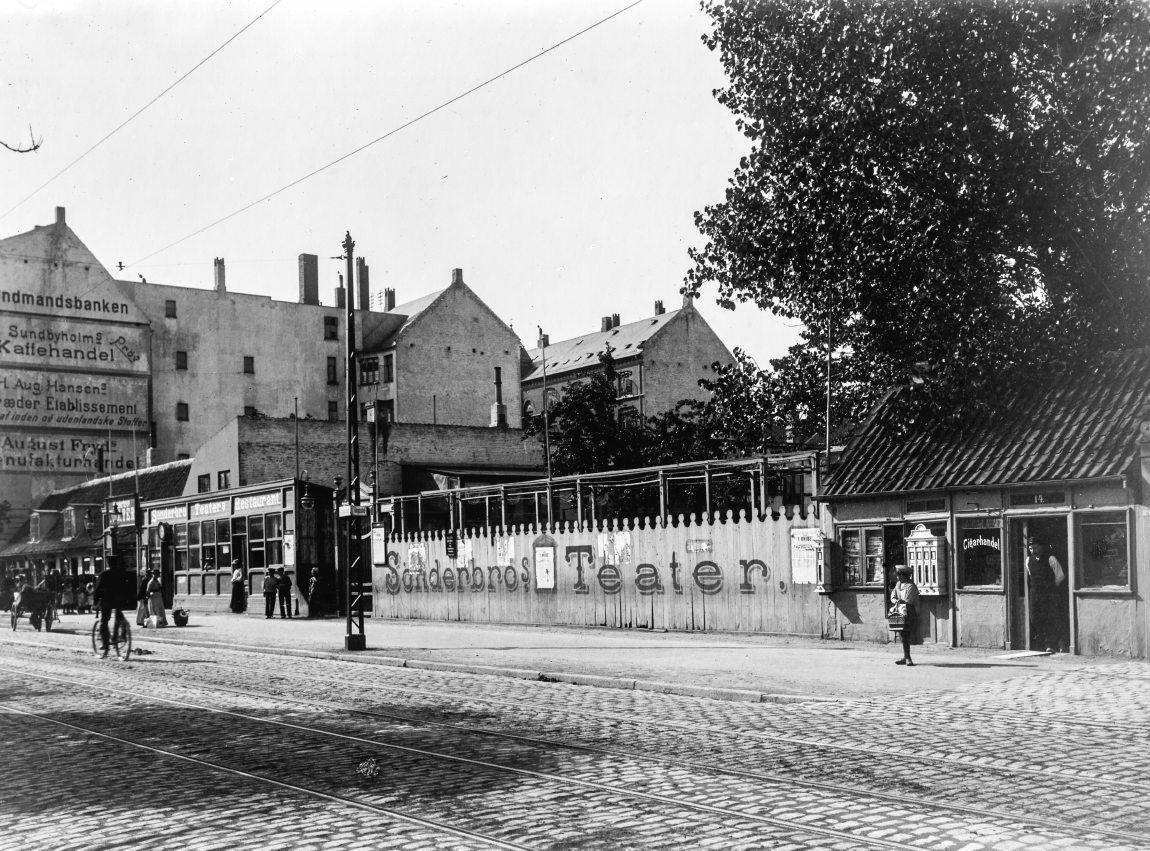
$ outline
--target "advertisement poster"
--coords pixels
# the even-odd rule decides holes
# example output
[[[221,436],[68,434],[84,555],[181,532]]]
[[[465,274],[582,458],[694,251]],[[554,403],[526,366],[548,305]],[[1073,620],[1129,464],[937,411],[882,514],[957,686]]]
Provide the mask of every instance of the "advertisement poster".
[[[548,545],[534,547],[535,586],[537,590],[555,590],[555,559],[556,547]]]

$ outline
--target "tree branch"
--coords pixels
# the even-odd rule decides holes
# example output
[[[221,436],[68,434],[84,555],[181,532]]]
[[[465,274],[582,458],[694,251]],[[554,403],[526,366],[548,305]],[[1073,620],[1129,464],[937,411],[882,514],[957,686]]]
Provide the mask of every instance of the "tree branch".
[[[31,126],[29,126],[30,145],[26,146],[13,146],[0,139],[0,145],[10,151],[17,153],[27,153],[35,151],[41,147],[42,139],[36,139],[33,133]]]

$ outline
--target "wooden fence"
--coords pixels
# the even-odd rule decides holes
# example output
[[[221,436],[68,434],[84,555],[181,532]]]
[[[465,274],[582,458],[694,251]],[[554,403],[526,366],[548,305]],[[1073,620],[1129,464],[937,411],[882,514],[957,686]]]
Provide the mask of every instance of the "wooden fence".
[[[746,512],[684,517],[665,525],[658,520],[612,520],[597,524],[563,523],[466,530],[455,535],[441,531],[389,535],[385,552],[377,552],[373,575],[374,615],[381,617],[473,622],[584,625],[683,630],[711,630],[821,635],[824,603],[816,591],[817,561],[824,553],[820,521],[811,512],[789,511],[750,517]]]

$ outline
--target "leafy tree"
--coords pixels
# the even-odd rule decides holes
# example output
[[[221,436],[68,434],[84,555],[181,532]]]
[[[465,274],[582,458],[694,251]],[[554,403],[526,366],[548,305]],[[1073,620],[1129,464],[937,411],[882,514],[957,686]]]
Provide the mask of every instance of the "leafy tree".
[[[706,244],[693,252],[686,293],[714,284],[724,307],[747,301],[805,324],[805,342],[774,363],[764,389],[776,414],[788,407],[806,410],[806,426],[821,431],[822,366],[831,346],[849,410],[875,399],[889,387],[917,378],[924,383],[915,397],[958,414],[993,399],[1002,381],[1093,350],[1146,344],[1150,322],[1150,270],[1146,242],[1150,208],[1150,8],[1132,0],[1069,3],[906,0],[844,3],[837,0],[703,0],[715,28],[703,41],[720,55],[730,83],[715,94],[753,145],[730,178],[723,200],[695,214]]]
[[[642,466],[645,437],[642,424],[629,418],[619,419],[616,407],[616,373],[612,354],[609,348],[599,359],[604,369],[585,380],[576,381],[566,386],[562,399],[548,406],[549,436],[552,474],[557,476]],[[525,436],[543,436],[544,418],[541,413],[527,419],[524,426]]]

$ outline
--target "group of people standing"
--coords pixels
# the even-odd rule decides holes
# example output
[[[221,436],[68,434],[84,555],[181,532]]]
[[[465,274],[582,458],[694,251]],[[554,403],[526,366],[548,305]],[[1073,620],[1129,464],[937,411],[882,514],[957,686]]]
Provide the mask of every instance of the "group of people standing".
[[[281,618],[293,618],[292,593],[293,581],[282,566],[276,569],[268,568],[262,580],[262,591],[265,602],[265,619],[274,618],[276,603],[278,599]],[[232,563],[232,593],[229,608],[233,613],[240,614],[247,610],[247,592],[245,575],[241,563],[235,559]],[[320,581],[318,568],[312,568],[305,596],[309,606],[308,617],[315,617],[318,613],[320,598]]]

